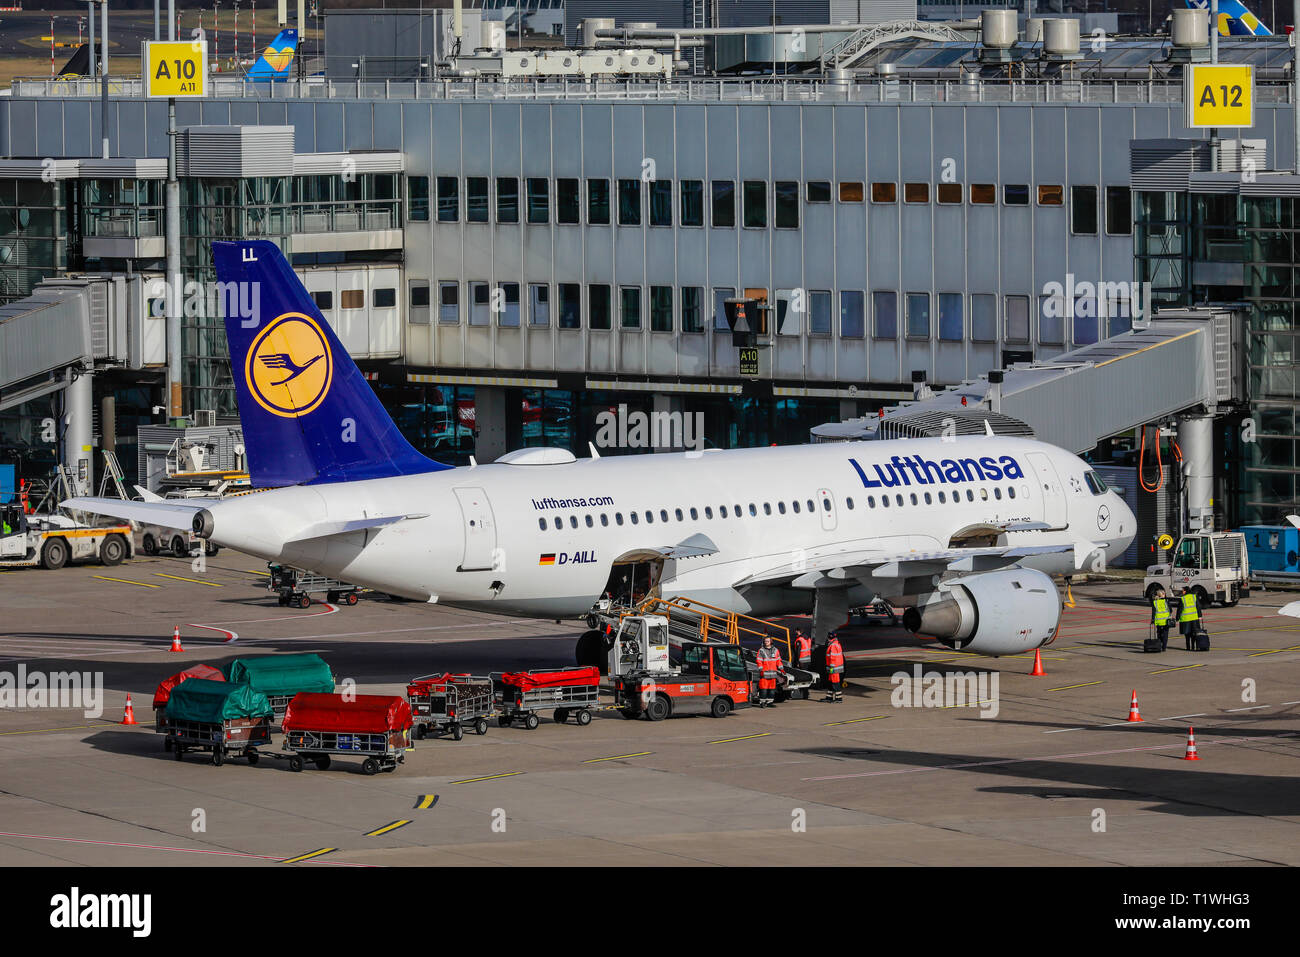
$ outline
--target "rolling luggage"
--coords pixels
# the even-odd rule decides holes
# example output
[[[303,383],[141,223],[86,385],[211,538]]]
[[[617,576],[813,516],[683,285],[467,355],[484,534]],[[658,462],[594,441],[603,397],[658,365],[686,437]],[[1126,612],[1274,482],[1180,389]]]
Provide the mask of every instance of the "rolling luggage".
[[[1193,651],[1206,652],[1210,650],[1210,641],[1208,633],[1203,629],[1195,633],[1193,637]]]
[[[1149,637],[1143,640],[1143,649],[1144,653],[1158,653],[1162,651],[1161,643],[1159,639],[1154,637]]]

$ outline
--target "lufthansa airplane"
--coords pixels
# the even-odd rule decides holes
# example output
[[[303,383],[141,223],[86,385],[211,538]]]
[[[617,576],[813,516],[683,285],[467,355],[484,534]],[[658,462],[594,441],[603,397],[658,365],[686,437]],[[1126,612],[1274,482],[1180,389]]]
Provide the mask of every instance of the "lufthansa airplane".
[[[815,642],[844,622],[848,609],[882,597],[905,607],[908,628],[970,652],[996,656],[1033,650],[1055,638],[1061,605],[1052,576],[1095,570],[1125,551],[1137,525],[1126,503],[1082,459],[1051,445],[1018,437],[976,436],[599,457],[578,460],[568,451],[546,448],[516,450],[491,463],[452,468],[425,458],[404,439],[276,246],[266,240],[213,244],[218,281],[254,295],[232,296],[226,322],[232,367],[252,483],[263,490],[211,502],[131,502],[101,498],[70,498],[67,508],[192,530],[212,543],[404,597],[519,616],[580,620],[608,593],[622,598],[644,593],[693,599],[754,616],[812,612]],[[578,663],[596,663],[603,652],[602,636],[590,629],[577,642]]]

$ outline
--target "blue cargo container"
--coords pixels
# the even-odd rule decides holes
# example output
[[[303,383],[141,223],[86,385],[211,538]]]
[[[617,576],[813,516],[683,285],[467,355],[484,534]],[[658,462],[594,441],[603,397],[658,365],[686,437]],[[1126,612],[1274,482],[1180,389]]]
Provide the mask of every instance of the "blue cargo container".
[[[1244,534],[1251,570],[1258,572],[1300,572],[1300,530],[1290,525],[1278,526],[1262,526],[1244,526],[1239,529]]]

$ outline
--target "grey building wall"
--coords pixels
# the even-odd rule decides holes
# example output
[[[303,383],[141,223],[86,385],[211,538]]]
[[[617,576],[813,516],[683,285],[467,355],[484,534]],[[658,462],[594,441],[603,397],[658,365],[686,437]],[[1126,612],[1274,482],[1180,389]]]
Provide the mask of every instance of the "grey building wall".
[[[1186,136],[1179,104],[840,104],[503,101],[249,101],[178,102],[178,125],[251,123],[294,126],[297,152],[401,148],[407,155],[407,175],[535,176],[558,177],[639,178],[644,158],[654,158],[658,178],[862,181],[940,182],[944,161],[951,158],[958,183],[1063,184],[1127,185],[1129,139]],[[406,227],[406,278],[461,283],[461,323],[405,326],[407,362],[417,367],[491,369],[501,372],[582,371],[597,375],[736,376],[730,335],[619,331],[559,330],[554,323],[538,329],[467,325],[467,281],[519,282],[525,311],[528,282],[637,285],[643,288],[643,328],[650,285],[864,291],[869,329],[871,291],[929,292],[934,314],[939,292],[1031,297],[1031,307],[1047,282],[1133,279],[1132,236],[1071,236],[1067,207],[942,205],[928,204],[802,204],[800,230],[555,225],[503,225],[412,223]],[[913,369],[927,369],[933,382],[950,382],[1000,366],[1003,327],[997,343],[939,342],[935,318],[928,341],[893,341],[808,335],[778,336],[770,354],[775,376],[818,383],[907,382]],[[99,146],[99,104],[91,100],[0,99],[0,155],[88,156]],[[165,156],[166,103],[111,101],[109,114],[115,154]],[[1274,168],[1291,164],[1291,108],[1260,103],[1253,137],[1267,139]],[[1039,358],[1063,351],[1063,345],[1038,347]]]
[[[350,79],[360,76],[370,79],[433,77],[433,63],[448,57],[454,46],[451,10],[446,9],[369,11],[326,8],[325,13],[325,71],[329,77]],[[462,52],[469,53],[479,44],[481,10],[467,8],[463,13]],[[420,70],[421,61],[428,65]]]
[[[712,22],[710,11],[714,4],[713,0],[565,0],[565,39],[571,45],[576,44],[579,24],[585,19],[599,17],[613,17],[619,27],[626,21],[654,22],[661,28],[689,27],[694,24],[694,10],[697,5],[703,9],[704,25],[712,27],[770,26],[774,0],[717,0],[717,23]],[[801,24],[834,23],[842,19],[856,20],[856,15],[836,11],[837,19],[832,19],[832,7],[852,7],[855,11],[859,0],[776,0],[776,15],[780,24],[788,25]],[[861,0],[864,7],[915,7],[915,3],[907,0]]]

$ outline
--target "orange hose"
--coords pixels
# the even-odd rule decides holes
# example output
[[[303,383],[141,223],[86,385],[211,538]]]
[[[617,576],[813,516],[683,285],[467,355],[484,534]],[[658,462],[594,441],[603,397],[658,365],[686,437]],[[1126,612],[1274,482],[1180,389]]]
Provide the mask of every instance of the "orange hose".
[[[1144,476],[1146,441],[1147,426],[1143,424],[1140,452],[1138,476],[1143,489],[1152,493],[1158,492],[1163,486],[1165,476],[1161,453],[1159,435],[1159,427],[1157,426],[1156,448],[1157,464],[1159,478],[1154,486],[1148,485]]]

